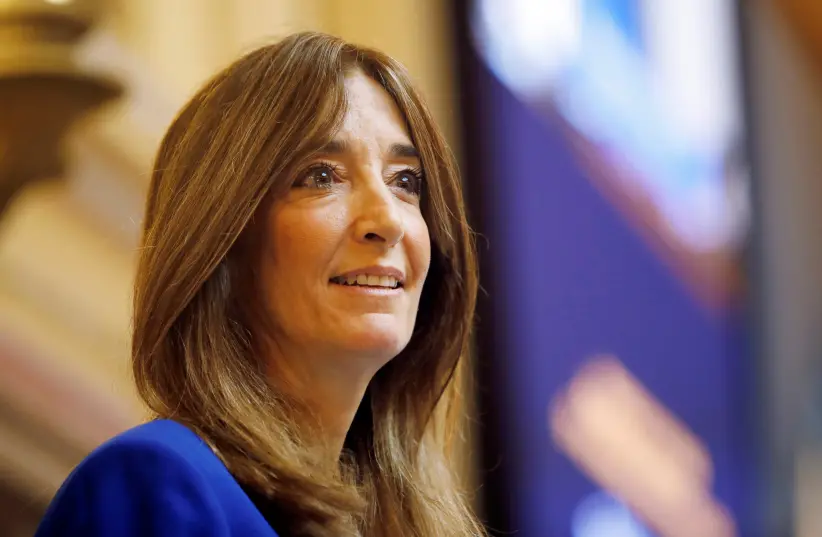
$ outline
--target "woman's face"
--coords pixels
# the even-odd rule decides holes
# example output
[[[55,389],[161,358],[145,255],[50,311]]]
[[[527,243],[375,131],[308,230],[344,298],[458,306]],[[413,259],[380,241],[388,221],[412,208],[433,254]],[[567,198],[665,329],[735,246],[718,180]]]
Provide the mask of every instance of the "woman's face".
[[[330,359],[347,361],[365,359],[370,366],[379,367],[399,353],[408,343],[413,331],[421,294],[430,263],[430,237],[419,206],[422,183],[421,162],[407,130],[403,116],[390,96],[373,79],[355,70],[346,79],[348,110],[342,127],[331,143],[293,177],[294,183],[288,195],[274,203],[267,216],[265,242],[260,271],[265,302],[277,329],[273,338],[280,355],[290,360],[311,361]]]

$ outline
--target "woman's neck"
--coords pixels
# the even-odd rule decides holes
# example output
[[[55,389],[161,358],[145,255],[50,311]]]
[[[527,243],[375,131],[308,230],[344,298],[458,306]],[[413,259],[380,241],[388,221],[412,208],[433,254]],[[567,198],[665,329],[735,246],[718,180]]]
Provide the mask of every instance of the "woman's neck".
[[[297,360],[293,354],[287,359],[281,359],[281,355],[272,358],[269,362],[269,377],[274,385],[305,408],[308,415],[297,418],[305,428],[308,435],[318,437],[303,439],[326,452],[328,460],[336,466],[349,429],[367,388],[377,368],[359,367],[358,361],[343,357],[329,359],[301,356]]]

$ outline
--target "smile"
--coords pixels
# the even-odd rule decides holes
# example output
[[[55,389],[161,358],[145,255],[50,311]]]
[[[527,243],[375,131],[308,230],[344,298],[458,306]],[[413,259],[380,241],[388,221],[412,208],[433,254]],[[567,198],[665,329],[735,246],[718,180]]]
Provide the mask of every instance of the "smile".
[[[402,287],[402,283],[392,276],[383,276],[360,274],[355,275],[339,276],[330,279],[331,283],[343,286],[388,289],[398,289]]]
[[[364,291],[368,290],[385,292],[404,288],[405,273],[399,269],[391,266],[373,265],[358,268],[339,274],[330,279],[330,283],[355,290],[360,290]]]

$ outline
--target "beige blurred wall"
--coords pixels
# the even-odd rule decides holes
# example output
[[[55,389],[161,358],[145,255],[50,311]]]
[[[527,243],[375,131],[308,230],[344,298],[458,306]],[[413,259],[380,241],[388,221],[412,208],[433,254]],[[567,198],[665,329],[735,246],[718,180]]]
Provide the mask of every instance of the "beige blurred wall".
[[[435,114],[451,140],[455,139],[454,85],[448,3],[437,0],[359,0],[355,2],[336,0],[175,0],[168,2],[160,0],[120,1],[112,13],[106,32],[113,34],[131,57],[131,62],[140,65],[154,76],[153,89],[176,108],[208,77],[246,51],[290,33],[303,30],[325,31],[362,44],[380,48],[398,59],[407,66],[426,95]]]
[[[385,50],[407,66],[430,101],[434,113],[455,146],[455,107],[447,3],[439,0],[231,0],[120,0],[108,3],[109,11],[78,52],[83,64],[115,74],[126,86],[127,96],[82,129],[69,141],[73,165],[64,182],[40,185],[25,192],[14,205],[0,228],[0,364],[5,370],[0,383],[0,473],[38,498],[48,498],[81,455],[105,438],[140,421],[143,411],[133,394],[127,366],[130,298],[143,197],[154,149],[177,109],[209,76],[248,49],[294,31],[309,29],[324,31]]]

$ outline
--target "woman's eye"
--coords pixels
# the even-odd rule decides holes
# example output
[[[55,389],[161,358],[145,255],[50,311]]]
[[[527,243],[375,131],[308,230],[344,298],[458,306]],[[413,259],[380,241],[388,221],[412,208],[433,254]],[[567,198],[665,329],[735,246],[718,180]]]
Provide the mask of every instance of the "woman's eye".
[[[393,182],[394,186],[406,191],[411,194],[418,196],[421,195],[423,178],[421,172],[410,170],[401,172],[395,176]]]
[[[333,166],[322,164],[313,166],[306,171],[297,182],[295,186],[310,188],[330,188],[336,181],[335,177],[336,175]]]

